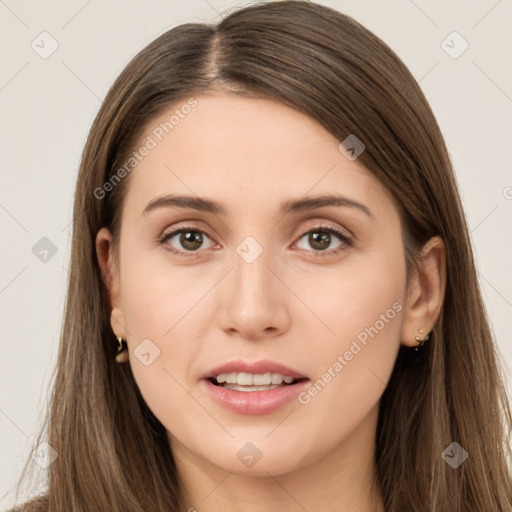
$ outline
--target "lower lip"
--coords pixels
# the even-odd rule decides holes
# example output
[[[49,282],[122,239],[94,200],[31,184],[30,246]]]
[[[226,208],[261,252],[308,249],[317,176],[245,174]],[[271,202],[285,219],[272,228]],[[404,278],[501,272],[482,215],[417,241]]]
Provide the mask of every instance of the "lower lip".
[[[201,382],[205,389],[215,402],[234,412],[252,415],[272,413],[282,407],[296,398],[299,394],[308,384],[309,380],[303,380],[296,383],[268,390],[260,391],[237,391],[218,386],[214,384],[208,379],[202,379]]]

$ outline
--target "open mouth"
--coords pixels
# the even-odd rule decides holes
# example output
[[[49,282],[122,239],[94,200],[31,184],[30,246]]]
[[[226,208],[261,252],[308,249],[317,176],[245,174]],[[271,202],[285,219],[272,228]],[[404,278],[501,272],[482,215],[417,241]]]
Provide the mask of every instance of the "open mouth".
[[[304,388],[309,385],[310,379],[295,372],[295,376],[268,371],[264,373],[251,373],[241,372],[221,373],[222,369],[202,378],[203,389],[213,401],[225,408],[238,414],[247,414],[251,415],[270,414],[293,402]]]

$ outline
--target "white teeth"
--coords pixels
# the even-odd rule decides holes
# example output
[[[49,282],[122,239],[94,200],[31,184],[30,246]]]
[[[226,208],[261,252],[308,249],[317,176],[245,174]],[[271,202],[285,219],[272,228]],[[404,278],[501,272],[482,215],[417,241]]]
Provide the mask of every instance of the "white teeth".
[[[279,385],[272,385],[250,386],[242,386],[235,384],[224,384],[223,386],[224,388],[233,390],[246,392],[261,391],[269,390],[281,387],[283,386],[283,384]]]
[[[239,373],[237,376],[235,373],[236,377],[236,384],[241,385],[252,386],[253,382],[253,375],[248,373]]]
[[[272,373],[268,372],[264,374],[254,374],[252,377],[252,384],[255,385],[268,385],[272,383]],[[277,382],[273,384],[279,384],[279,382]]]
[[[255,374],[245,373],[226,373],[220,374],[215,378],[219,384],[225,383],[232,384],[236,384],[242,386],[263,386],[278,385],[284,383],[289,384],[293,382],[294,377],[290,376],[286,376],[281,374],[268,372],[264,374]]]

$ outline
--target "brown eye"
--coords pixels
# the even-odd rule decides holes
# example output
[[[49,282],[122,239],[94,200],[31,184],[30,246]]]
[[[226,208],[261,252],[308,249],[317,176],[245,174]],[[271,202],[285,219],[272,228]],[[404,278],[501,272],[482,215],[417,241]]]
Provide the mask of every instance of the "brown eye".
[[[199,249],[203,241],[203,237],[201,233],[196,231],[182,231],[179,236],[179,244],[187,250],[191,250],[193,251]]]
[[[325,253],[334,254],[347,247],[351,246],[352,242],[350,238],[333,227],[330,226],[324,227],[319,226],[303,234],[300,240],[301,240],[307,237],[307,244],[311,248],[298,246],[302,249],[311,250],[316,253],[320,253],[325,252]],[[339,243],[332,248],[333,239],[338,239]]]
[[[161,243],[171,247],[168,248],[175,252],[183,254],[185,256],[194,255],[189,253],[199,252],[199,249],[211,247],[212,243],[206,247],[202,247],[206,239],[212,241],[207,234],[200,230],[193,228],[184,227],[173,231],[164,235],[161,239]]]
[[[331,234],[323,232],[310,232],[308,238],[308,242],[314,249],[319,250],[327,250],[331,242]]]

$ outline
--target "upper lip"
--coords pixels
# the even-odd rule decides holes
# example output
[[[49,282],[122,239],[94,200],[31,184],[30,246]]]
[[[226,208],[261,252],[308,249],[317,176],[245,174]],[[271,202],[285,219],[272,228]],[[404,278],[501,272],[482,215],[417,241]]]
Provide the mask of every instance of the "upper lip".
[[[224,373],[248,373],[253,374],[278,373],[286,376],[290,376],[296,379],[308,379],[307,376],[297,371],[282,364],[269,360],[248,361],[239,359],[225,363],[207,372],[202,378],[207,379],[212,378]]]

